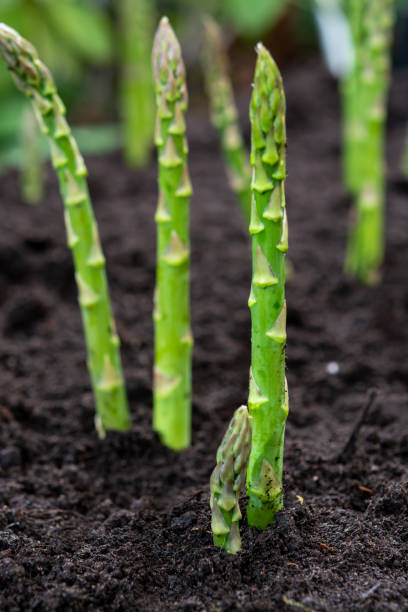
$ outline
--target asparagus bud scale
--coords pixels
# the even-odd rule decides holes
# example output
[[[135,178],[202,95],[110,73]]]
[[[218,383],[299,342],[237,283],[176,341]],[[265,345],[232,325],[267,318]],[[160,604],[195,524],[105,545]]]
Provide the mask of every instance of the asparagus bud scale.
[[[217,464],[212,473],[210,481],[211,496],[210,503],[212,514],[211,526],[215,545],[225,549],[229,554],[234,554],[240,550],[241,544],[239,529],[239,521],[242,517],[239,506],[239,494],[245,484],[245,477],[251,445],[251,431],[247,406],[240,406],[235,412],[217,452]]]
[[[157,271],[154,312],[155,340],[154,375],[154,402],[153,425],[165,445],[177,450],[189,446],[191,437],[191,357],[193,340],[190,325],[189,284],[189,263],[190,257],[189,234],[189,203],[192,189],[187,167],[187,146],[185,120],[184,116],[187,106],[187,95],[184,66],[179,44],[167,18],[163,16],[156,34],[153,49],[153,66],[156,92],[157,114],[155,140],[158,150],[159,176],[159,198],[155,218],[157,225]]]
[[[95,423],[99,434],[103,435],[105,429],[129,429],[129,417],[119,351],[119,339],[116,333],[109,300],[104,258],[99,241],[98,230],[91,205],[86,179],[87,171],[82,157],[65,118],[65,108],[57,92],[53,79],[45,65],[40,60],[34,47],[8,26],[0,23],[0,51],[11,73],[16,85],[31,101],[42,132],[47,136],[51,152],[52,163],[57,173],[65,210],[65,221],[68,244],[72,252],[88,355],[88,362],[96,403]]]
[[[252,435],[252,448],[248,467],[247,486],[248,501],[247,512],[249,524],[262,528],[274,522],[274,516],[282,506],[282,479],[284,432],[288,409],[288,399],[285,377],[286,310],[285,293],[285,254],[288,248],[288,230],[284,192],[286,145],[285,112],[285,100],[281,76],[275,62],[260,42],[257,46],[258,57],[256,66],[253,91],[250,106],[251,133],[252,193],[251,218],[249,229],[252,239],[252,284],[248,303],[251,311],[252,329],[252,341],[250,387],[248,406],[251,417]]]

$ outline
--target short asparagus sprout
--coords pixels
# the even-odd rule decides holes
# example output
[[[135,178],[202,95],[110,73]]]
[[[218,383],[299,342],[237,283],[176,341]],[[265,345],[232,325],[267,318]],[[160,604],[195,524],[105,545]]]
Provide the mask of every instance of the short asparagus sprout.
[[[357,277],[364,284],[375,284],[380,278],[379,271],[384,255],[385,170],[384,141],[386,102],[389,83],[390,61],[390,53],[394,15],[394,0],[352,0],[350,7],[354,19],[353,28],[355,32],[356,50],[356,62],[353,74],[349,77],[350,83],[346,82],[346,97],[348,92],[351,99],[349,103],[350,124],[346,128],[346,135],[351,142],[345,147],[346,161],[345,165],[347,181],[356,201],[347,249],[345,265],[346,272]],[[350,89],[347,93],[347,85]]]
[[[159,176],[159,197],[155,218],[157,225],[157,270],[154,312],[155,337],[153,426],[160,436],[164,444],[176,450],[189,446],[191,439],[191,357],[193,340],[190,325],[189,272],[190,248],[189,243],[189,202],[192,191],[187,165],[187,147],[185,120],[184,116],[187,106],[187,95],[184,66],[179,44],[167,18],[163,17],[156,33],[153,50],[153,66],[156,92],[157,118],[155,140],[158,150]]]
[[[143,167],[149,159],[153,145],[154,119],[154,96],[150,56],[154,29],[154,3],[150,0],[117,0],[120,26],[120,53],[121,69],[120,90],[125,156],[128,165],[136,167]]]
[[[258,57],[256,66],[253,91],[250,105],[251,135],[251,161],[253,166],[252,189],[253,193],[251,219],[249,230],[252,237],[253,264],[252,269],[252,284],[248,303],[251,311],[252,329],[252,349],[248,406],[251,417],[252,445],[247,478],[247,492],[248,496],[247,517],[250,525],[264,528],[275,521],[275,515],[283,505],[282,492],[283,453],[285,424],[288,412],[288,397],[285,376],[286,309],[285,294],[285,254],[288,248],[288,229],[284,191],[286,144],[285,111],[285,100],[281,76],[274,61],[264,46],[260,42],[257,46]]]
[[[46,135],[51,151],[52,163],[56,171],[65,208],[65,221],[68,244],[72,252],[88,354],[88,362],[96,403],[96,413],[95,422],[98,433],[103,436],[106,429],[124,430],[129,428],[129,416],[119,351],[119,342],[111,312],[105,268],[105,261],[100,244],[97,226],[91,205],[86,179],[87,171],[82,157],[65,118],[64,104],[58,95],[52,76],[39,58],[34,47],[14,30],[4,24],[0,24],[0,52],[10,71],[17,87],[30,99],[42,132]]]
[[[229,74],[229,66],[222,31],[212,18],[206,17],[204,21],[204,47],[202,56],[205,81],[211,109],[211,120],[218,133],[231,187],[236,195],[245,220],[249,223],[251,212],[251,174],[249,157],[243,140],[238,121],[238,113],[234,98],[233,90]]]
[[[237,553],[241,548],[241,542],[239,528],[239,521],[242,517],[239,506],[239,492],[244,488],[246,472],[251,445],[251,429],[248,411],[246,406],[240,406],[235,412],[217,452],[217,464],[212,473],[210,481],[211,496],[210,503],[212,514],[211,526],[215,545],[224,549],[231,554]]]

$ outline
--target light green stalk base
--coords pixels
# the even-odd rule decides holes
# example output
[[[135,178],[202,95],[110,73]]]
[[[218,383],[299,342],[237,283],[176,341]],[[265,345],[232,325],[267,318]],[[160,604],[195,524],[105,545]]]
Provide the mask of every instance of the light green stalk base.
[[[159,434],[163,443],[176,450],[189,446],[191,441],[191,357],[193,341],[190,325],[189,274],[190,249],[189,242],[189,202],[192,191],[187,165],[187,146],[184,114],[187,107],[187,93],[185,81],[185,70],[178,41],[166,17],[161,20],[155,37],[153,56],[157,106],[157,119],[155,141],[158,148],[159,174],[159,200],[155,218],[157,225],[157,273],[154,310],[155,342],[153,427]]]
[[[286,133],[285,126],[285,101],[281,77],[278,68],[266,49],[259,43],[257,47],[258,57],[250,108],[251,131],[251,160],[253,167],[252,189],[253,193],[251,219],[249,230],[252,236],[253,262],[251,291],[248,303],[251,310],[252,330],[252,346],[249,399],[248,404],[251,417],[252,435],[252,446],[247,477],[247,493],[248,497],[247,516],[250,525],[263,528],[274,522],[276,513],[282,508],[282,487],[283,453],[285,424],[288,412],[288,401],[285,378],[286,307],[285,296],[285,254],[288,248],[288,233],[284,193]]]
[[[130,423],[119,352],[119,342],[111,312],[105,270],[105,261],[100,244],[97,225],[93,214],[86,180],[87,170],[65,118],[65,108],[58,94],[53,80],[48,70],[38,57],[34,48],[16,32],[4,24],[0,24],[0,50],[17,86],[31,101],[42,132],[47,136],[51,152],[52,164],[56,170],[65,207],[65,221],[68,243],[73,255],[76,279],[88,353],[88,362],[96,403],[95,425],[100,436],[108,429],[124,430],[129,428]]]
[[[350,16],[356,49],[356,60],[354,70],[344,84],[345,100],[345,180],[355,199],[355,211],[348,244],[345,265],[346,272],[357,277],[364,284],[374,284],[380,280],[379,268],[383,260],[384,251],[385,169],[384,155],[386,100],[389,82],[390,54],[394,8],[392,0],[362,0],[350,2]]]
[[[43,196],[44,181],[43,180],[43,168],[40,143],[40,136],[35,116],[31,108],[27,107],[24,111],[23,115],[21,144],[22,150],[22,162],[20,179],[22,198],[25,203],[32,205],[38,204]]]
[[[239,521],[242,517],[239,506],[239,494],[245,483],[245,477],[251,446],[251,431],[247,406],[241,406],[235,412],[217,452],[217,464],[212,473],[210,481],[211,494],[210,503],[212,514],[211,526],[215,545],[224,549],[231,554],[237,553],[241,547],[241,542],[239,528]]]
[[[121,75],[120,88],[125,154],[126,162],[133,167],[144,167],[148,161],[153,143],[154,121],[154,96],[150,56],[154,30],[154,3],[150,0],[117,0],[120,23],[120,43]]]
[[[368,285],[376,285],[380,279],[379,267],[383,261],[384,249],[384,238],[383,231],[384,223],[383,194],[373,189],[368,188],[361,191],[357,198],[356,213],[357,217],[350,231],[345,263],[345,272],[359,279],[361,283]]]
[[[238,200],[244,218],[249,224],[251,211],[251,175],[249,157],[246,150],[238,121],[238,112],[235,104],[232,85],[229,75],[229,67],[221,30],[213,19],[208,17],[204,20],[205,44],[203,54],[203,68],[207,92],[209,97],[211,110],[211,120],[218,133],[224,158],[226,163],[227,171],[230,185]]]

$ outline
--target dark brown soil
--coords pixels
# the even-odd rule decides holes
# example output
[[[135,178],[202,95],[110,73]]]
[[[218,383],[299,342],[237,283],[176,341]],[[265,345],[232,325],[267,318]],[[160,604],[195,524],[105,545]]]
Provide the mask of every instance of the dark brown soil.
[[[123,346],[123,357],[133,421],[132,431],[98,440],[93,427],[93,410],[70,254],[66,247],[60,201],[53,173],[48,169],[47,200],[39,207],[26,207],[19,201],[16,173],[1,179],[0,234],[0,610],[181,610],[185,611],[294,610],[339,611],[408,611],[408,409],[408,324],[408,187],[401,181],[398,165],[407,118],[408,75],[398,74],[392,94],[389,145],[388,247],[382,286],[370,290],[344,278],[342,271],[349,203],[341,188],[339,102],[335,84],[314,64],[286,71],[289,141],[287,194],[290,225],[290,258],[295,271],[288,285],[288,370],[290,409],[286,438],[285,507],[276,525],[263,532],[242,525],[243,551],[230,558],[211,544],[208,480],[223,431],[235,408],[246,402],[250,347],[250,319],[247,303],[250,281],[250,264],[246,232],[225,179],[217,143],[204,113],[190,116],[191,172],[196,190],[192,203],[192,311],[195,335],[193,448],[177,454],[162,447],[151,430],[152,296],[154,283],[156,172],[154,162],[143,174],[125,170],[119,156],[89,159],[90,185],[107,258],[112,297]],[[359,434],[355,452],[346,457],[341,454],[372,388],[379,394]],[[338,374],[327,373],[330,361],[339,364]]]

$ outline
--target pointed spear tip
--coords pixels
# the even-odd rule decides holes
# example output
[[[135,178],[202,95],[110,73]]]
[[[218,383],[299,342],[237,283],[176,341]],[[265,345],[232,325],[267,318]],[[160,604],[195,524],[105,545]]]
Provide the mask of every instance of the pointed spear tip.
[[[202,16],[202,22],[204,27],[205,33],[207,37],[211,37],[213,38],[217,36],[221,31],[218,25],[214,19],[209,15],[208,16],[207,14]]]
[[[22,53],[33,56],[33,58],[38,59],[36,50],[34,46],[28,41],[19,34],[19,32],[3,22],[0,22],[0,45],[5,48],[6,51],[15,51],[15,46]],[[11,47],[9,46],[11,43]]]
[[[164,42],[170,47],[174,46],[174,44],[178,45],[177,39],[173,29],[167,16],[163,16],[160,21],[156,32],[155,41],[156,45],[158,40]]]
[[[181,49],[177,38],[168,18],[165,16],[160,20],[154,39],[153,49],[152,53],[153,61],[160,65],[166,65],[170,59],[181,61]]]
[[[271,54],[268,49],[264,46],[262,42],[258,42],[256,46],[256,52],[258,56],[258,62],[262,63],[263,65],[268,64],[271,66],[276,67],[276,64]]]

